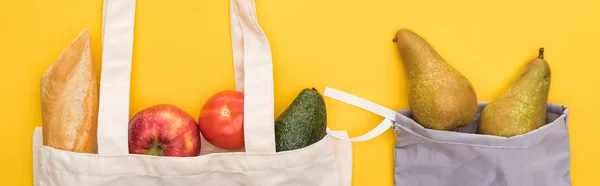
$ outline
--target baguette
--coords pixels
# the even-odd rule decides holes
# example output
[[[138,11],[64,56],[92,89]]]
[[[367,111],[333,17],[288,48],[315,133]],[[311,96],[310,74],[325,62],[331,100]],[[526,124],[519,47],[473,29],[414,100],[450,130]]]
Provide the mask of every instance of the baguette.
[[[98,91],[97,82],[92,57],[90,42],[90,37],[86,28],[70,44],[61,54],[58,58],[44,73],[41,79],[41,95],[42,117],[43,144],[50,147],[68,151],[84,153],[97,153],[97,128],[98,106]]]

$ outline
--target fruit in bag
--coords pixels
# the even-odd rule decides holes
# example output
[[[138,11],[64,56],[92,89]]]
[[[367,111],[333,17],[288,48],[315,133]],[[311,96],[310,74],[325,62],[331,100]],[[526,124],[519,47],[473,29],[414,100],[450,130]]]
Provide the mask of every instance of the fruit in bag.
[[[408,101],[414,117],[418,123],[426,128],[440,130],[446,130],[451,131],[467,125],[471,124],[476,115],[478,106],[476,94],[473,87],[466,77],[444,60],[427,41],[417,34],[410,30],[406,29],[402,29],[397,32],[394,41],[397,43],[397,47],[408,76]]]
[[[240,92],[232,90],[227,90],[216,93],[206,101],[201,110],[198,123],[202,135],[206,140],[206,141],[217,147],[228,150],[237,150],[244,147],[244,94]]]
[[[548,63],[544,58],[544,48],[540,48],[538,57],[528,62],[524,69],[520,73],[514,82],[497,98],[488,104],[482,112],[478,127],[478,133],[507,137],[514,136],[527,133],[540,127],[546,123],[546,110],[548,97],[551,81],[551,71]]]
[[[311,145],[321,140],[326,134],[326,108],[324,100],[321,94],[315,89],[306,88],[301,91],[290,105],[286,109],[283,113],[278,116],[275,121],[275,126],[276,152],[293,150],[303,148]]]
[[[175,106],[167,104],[160,104],[145,109],[137,113],[129,122],[129,152],[132,154],[144,154],[158,156],[176,156],[181,157],[194,156],[198,156],[200,151],[200,136],[198,126],[194,118],[181,109]]]

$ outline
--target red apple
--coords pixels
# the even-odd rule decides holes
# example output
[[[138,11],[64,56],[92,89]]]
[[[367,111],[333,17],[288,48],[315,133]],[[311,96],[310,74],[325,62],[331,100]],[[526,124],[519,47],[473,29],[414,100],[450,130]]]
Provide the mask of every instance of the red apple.
[[[160,104],[145,109],[137,113],[129,122],[129,150],[130,154],[144,154],[158,156],[176,156],[180,157],[193,156],[198,156],[200,151],[200,136],[198,126],[194,118],[181,109],[175,106],[166,104]]]

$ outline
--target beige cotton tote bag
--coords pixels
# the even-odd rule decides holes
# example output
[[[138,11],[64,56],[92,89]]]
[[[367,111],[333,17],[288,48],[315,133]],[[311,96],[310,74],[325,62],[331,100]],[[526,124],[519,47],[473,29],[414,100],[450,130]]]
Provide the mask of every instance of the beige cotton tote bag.
[[[272,61],[268,40],[258,24],[255,9],[254,0],[230,0],[230,19],[236,88],[245,93],[244,116],[245,152],[222,152],[206,154],[195,157],[163,157],[132,154],[128,154],[128,133],[130,77],[134,29],[136,0],[105,0],[103,11],[103,56],[99,104],[98,133],[98,154],[76,153],[57,149],[43,145],[41,127],[35,129],[33,139],[33,181],[36,186],[152,186],[178,185],[233,186],[237,185],[254,186],[350,186],[352,178],[352,140],[358,141],[367,140],[364,136],[358,139],[349,139],[346,132],[328,130],[328,135],[318,142],[305,148],[278,153],[275,149],[274,126],[274,103]],[[212,147],[202,144],[202,151],[210,151]]]

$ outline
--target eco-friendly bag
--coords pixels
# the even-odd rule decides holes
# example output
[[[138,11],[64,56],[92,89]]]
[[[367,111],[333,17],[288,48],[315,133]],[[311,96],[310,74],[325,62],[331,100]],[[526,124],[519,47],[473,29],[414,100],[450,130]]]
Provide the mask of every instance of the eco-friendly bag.
[[[237,90],[245,92],[244,116],[245,152],[209,153],[215,150],[205,143],[202,144],[202,155],[195,157],[163,157],[133,154],[128,154],[128,125],[130,77],[133,44],[135,0],[105,0],[103,12],[103,58],[100,91],[98,127],[98,154],[76,153],[43,146],[41,128],[37,127],[34,132],[33,141],[33,173],[34,185],[51,186],[106,186],[137,185],[144,186],[189,185],[225,186],[242,185],[279,186],[293,185],[328,186],[350,186],[352,174],[352,147],[350,141],[332,137],[337,136],[347,140],[346,131],[331,131],[320,141],[306,148],[277,153],[275,149],[274,126],[274,104],[272,63],[270,47],[265,35],[258,24],[253,0],[230,0],[230,19]]]
[[[413,119],[410,110],[403,110],[396,112],[376,104],[338,90],[327,88],[324,95],[370,111],[385,118],[381,124],[377,126],[372,135],[376,136],[393,126],[396,136],[394,165],[395,185],[400,186],[564,186],[571,185],[570,172],[570,151],[568,129],[568,108],[562,105],[547,103],[547,124],[535,130],[525,134],[508,138],[488,135],[475,134],[481,112],[488,102],[479,103],[478,113],[472,124],[462,128],[457,132],[434,130],[424,128]]]

